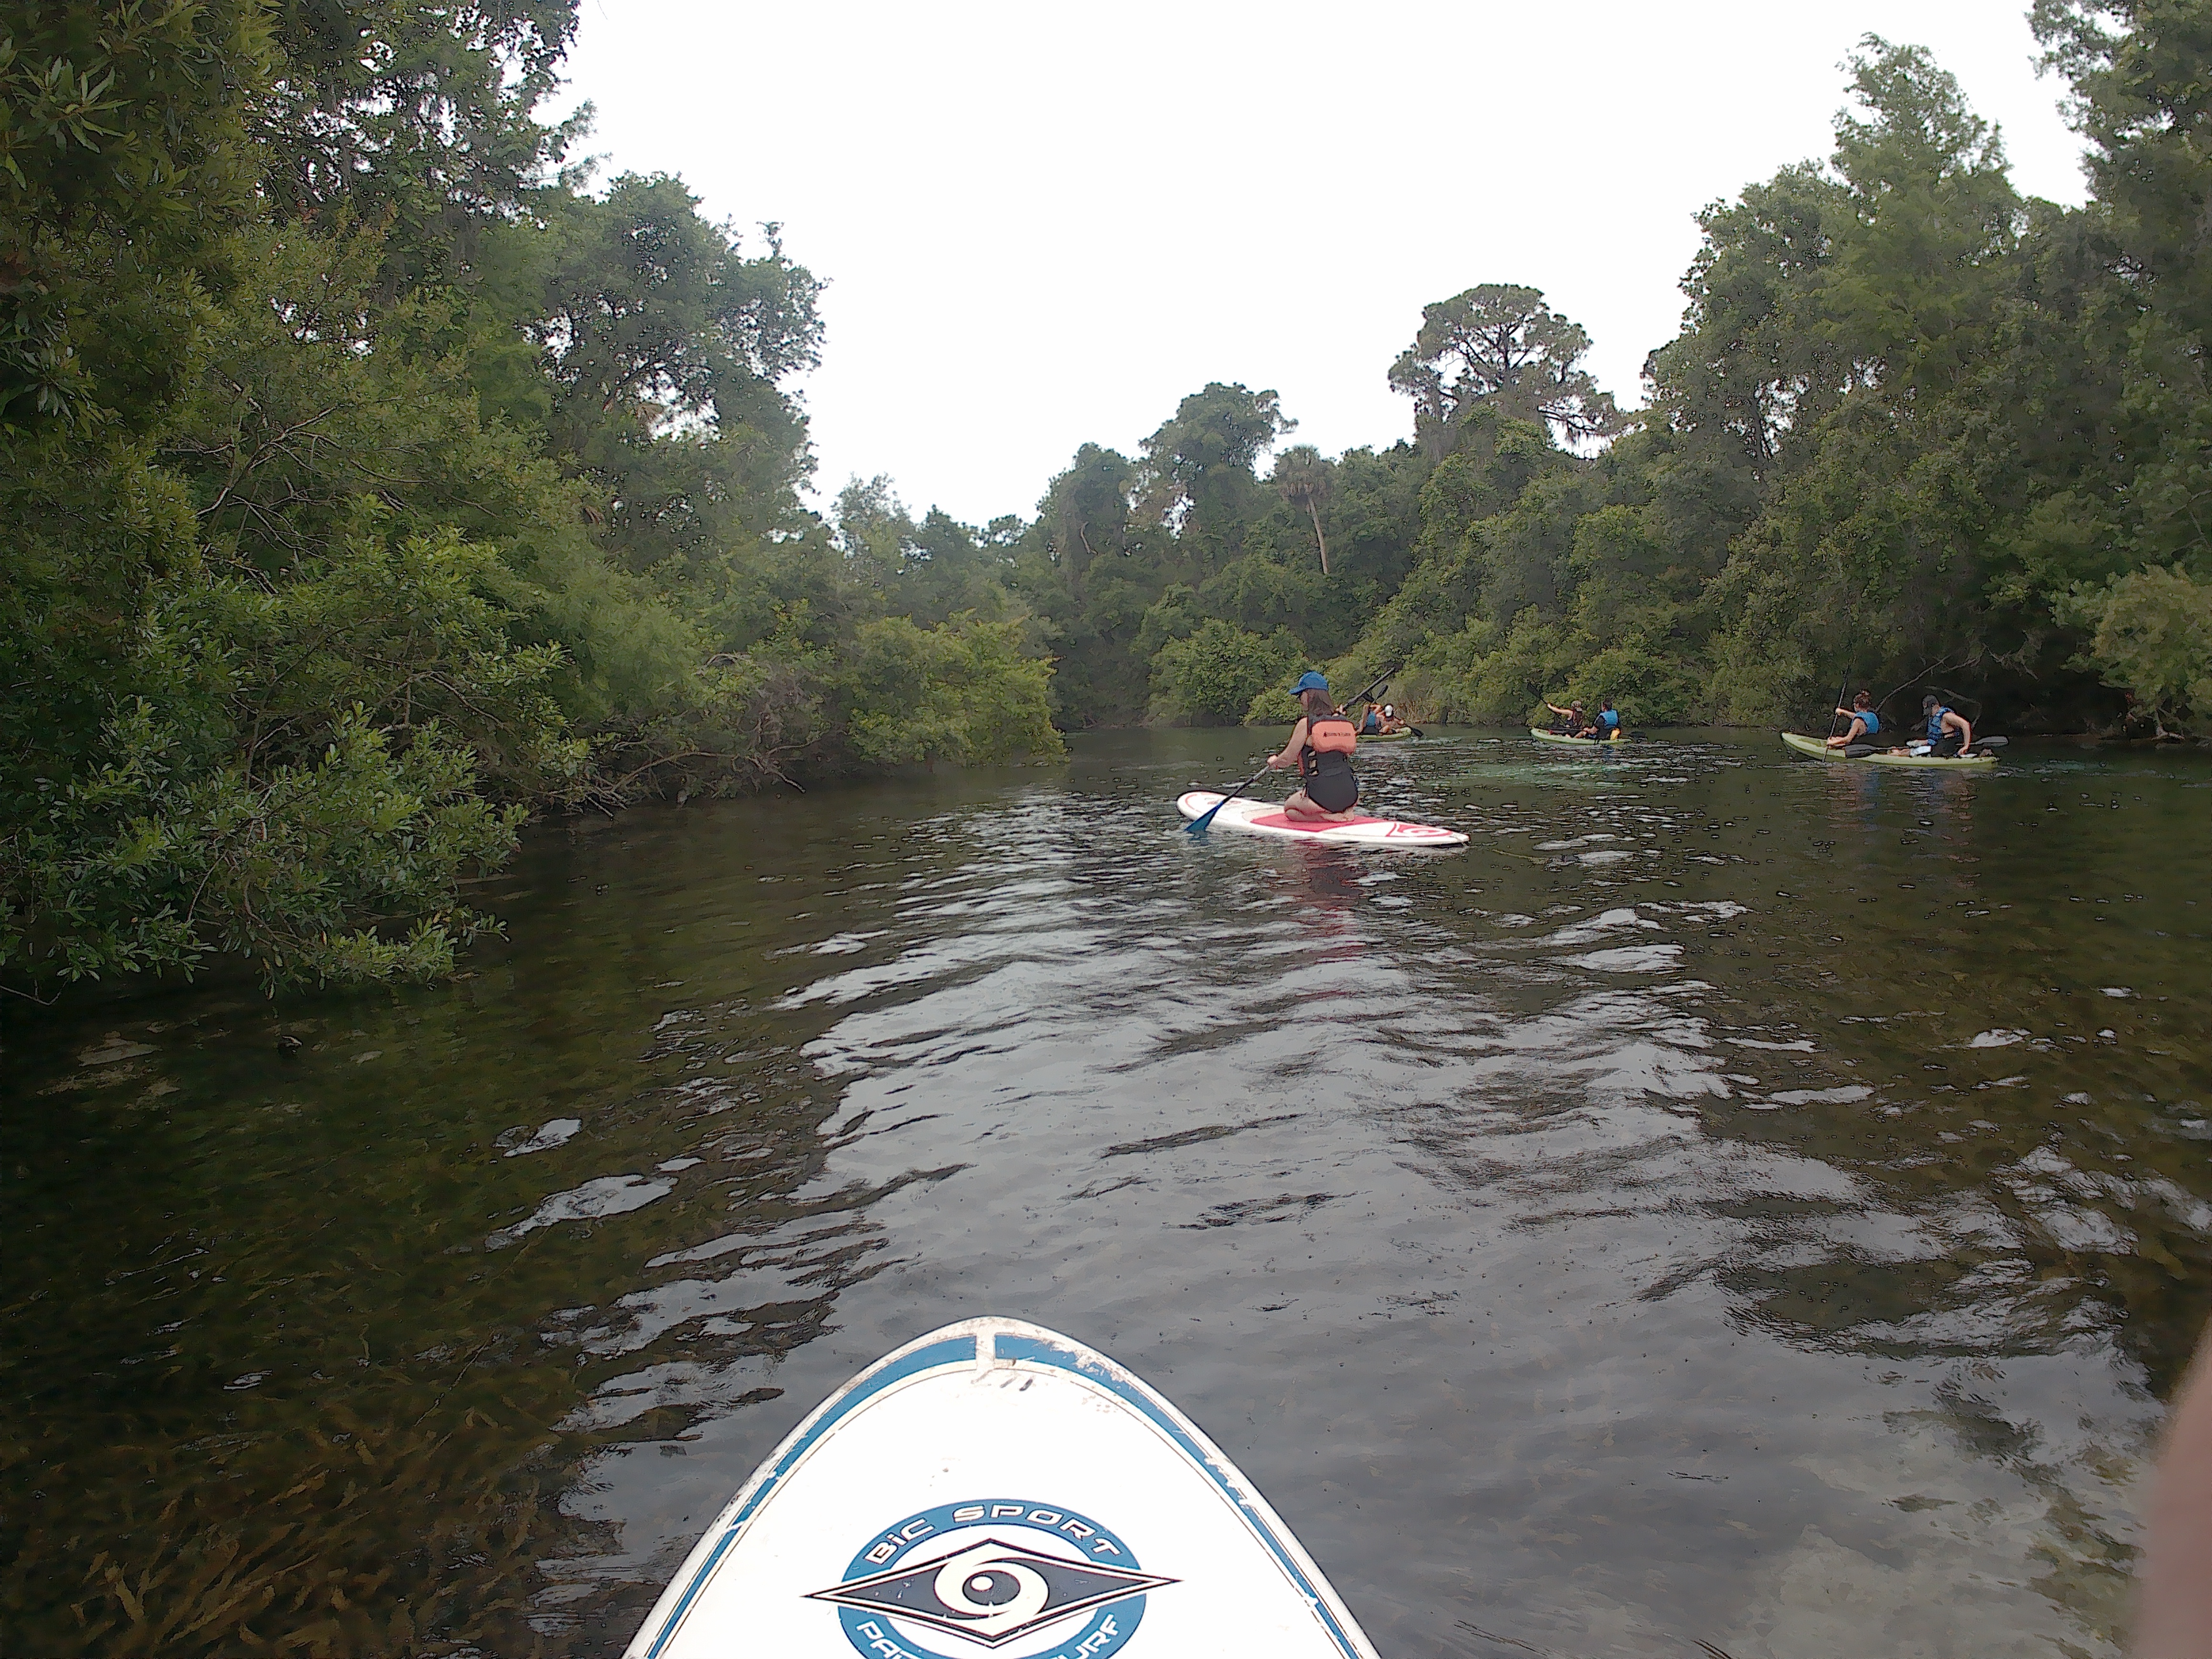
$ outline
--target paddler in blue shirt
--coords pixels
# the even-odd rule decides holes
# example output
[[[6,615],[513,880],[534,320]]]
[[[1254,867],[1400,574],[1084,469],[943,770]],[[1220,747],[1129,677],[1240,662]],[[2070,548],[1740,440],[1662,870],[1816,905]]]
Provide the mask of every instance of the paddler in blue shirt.
[[[1848,747],[1880,734],[1880,717],[1873,707],[1869,691],[1863,690],[1856,694],[1850,708],[1838,707],[1834,712],[1837,716],[1849,716],[1851,723],[1847,732],[1840,736],[1832,736],[1826,741],[1827,746],[1836,748]]]
[[[1926,722],[1926,739],[1931,753],[1939,757],[1961,755],[1972,747],[1972,730],[1971,723],[1931,693],[1923,697],[1923,711]]]
[[[1611,741],[1621,736],[1621,718],[1610,697],[1601,700],[1600,710],[1592,726],[1591,734],[1601,741]]]
[[[1367,705],[1358,727],[1358,734],[1370,736],[1380,734],[1382,730],[1382,715],[1377,706],[1370,702]]]
[[[1287,817],[1346,822],[1355,817],[1359,787],[1350,761],[1356,746],[1356,733],[1352,721],[1337,710],[1328,694],[1325,676],[1308,671],[1293,688],[1304,708],[1282,752],[1267,759],[1270,770],[1297,767],[1302,784],[1283,805]]]

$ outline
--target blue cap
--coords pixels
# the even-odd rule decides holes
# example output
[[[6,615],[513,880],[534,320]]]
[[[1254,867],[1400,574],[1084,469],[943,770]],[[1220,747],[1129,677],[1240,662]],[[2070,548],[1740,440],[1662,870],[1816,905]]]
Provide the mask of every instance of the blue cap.
[[[1297,693],[1316,690],[1326,691],[1328,684],[1324,675],[1317,672],[1310,671],[1304,674],[1293,689]]]

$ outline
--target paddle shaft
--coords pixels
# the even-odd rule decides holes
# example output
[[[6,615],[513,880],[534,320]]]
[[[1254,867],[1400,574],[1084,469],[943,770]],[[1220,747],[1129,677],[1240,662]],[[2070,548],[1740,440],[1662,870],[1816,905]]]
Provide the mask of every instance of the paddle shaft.
[[[1232,799],[1236,798],[1267,772],[1268,767],[1263,766],[1224,794],[1214,806],[1185,826],[1187,834],[1196,835],[1206,830],[1214,817]]]

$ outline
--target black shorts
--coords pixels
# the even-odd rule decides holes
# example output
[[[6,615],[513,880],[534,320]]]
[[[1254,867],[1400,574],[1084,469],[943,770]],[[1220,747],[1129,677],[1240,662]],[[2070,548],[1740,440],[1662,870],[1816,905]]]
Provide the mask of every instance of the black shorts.
[[[1960,753],[1962,741],[1958,733],[1948,733],[1932,746],[1931,754],[1936,757],[1954,757]]]
[[[1303,781],[1303,787],[1310,800],[1325,811],[1335,812],[1347,811],[1358,803],[1358,793],[1356,775],[1347,765],[1340,769],[1333,768],[1320,771]]]

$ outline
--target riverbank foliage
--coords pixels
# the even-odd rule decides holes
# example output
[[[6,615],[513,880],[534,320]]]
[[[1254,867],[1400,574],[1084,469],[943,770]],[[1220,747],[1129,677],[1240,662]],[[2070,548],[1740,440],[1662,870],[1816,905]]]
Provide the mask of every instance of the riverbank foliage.
[[[1869,686],[1901,719],[1933,688],[2013,729],[2212,720],[2212,402],[2205,349],[2212,332],[2211,9],[2200,0],[2038,0],[2032,19],[2051,67],[2069,82],[2094,195],[2078,210],[2018,195],[1996,135],[1924,52],[1869,39],[1856,59],[1832,155],[1783,171],[1706,210],[1681,332],[1649,356],[1644,410],[1626,416],[1579,366],[1589,341],[1531,289],[1486,284],[1431,305],[1389,380],[1413,401],[1413,435],[1383,451],[1271,450],[1291,427],[1272,392],[1215,384],[1191,395],[1133,457],[1086,445],[1008,547],[1011,586],[1046,623],[1065,721],[1280,720],[1277,686],[1289,667],[1322,664],[1340,684],[1403,666],[1395,695],[1434,719],[1519,724],[1549,698],[1614,696],[1633,723],[1805,723],[1820,730],[1838,684]]]
[[[811,461],[793,383],[820,354],[819,280],[783,255],[775,226],[748,234],[707,221],[679,180],[626,174],[599,185],[565,161],[578,131],[539,118],[576,21],[573,0],[500,0],[471,8],[118,0],[77,6],[0,5],[0,977],[14,985],[190,969],[213,951],[254,957],[277,980],[435,975],[482,923],[457,898],[463,878],[505,858],[526,810],[728,789],[866,766],[1058,750],[1039,646],[988,577],[926,609],[904,592],[935,573],[874,566],[799,500]]]
[[[262,0],[124,0],[65,8],[0,3],[0,985],[191,969],[213,951],[256,958],[274,980],[434,975],[482,923],[459,899],[466,878],[503,860],[528,811],[751,787],[864,769],[1055,752],[1058,726],[1282,719],[1282,684],[1308,663],[1353,684],[1384,671],[1425,718],[1519,723],[1561,695],[1615,697],[1632,722],[1820,723],[1838,684],[1869,685],[1898,717],[1929,687],[2014,730],[2132,720],[2157,733],[2212,718],[2212,9],[2202,0],[2035,0],[2032,20],[2087,143],[2093,198],[2078,210],[2018,196],[1996,135],[1924,52],[1869,38],[1855,60],[1832,149],[1706,209],[1681,331],[1648,358],[1643,409],[1626,413],[1583,367],[1589,340],[1533,289],[1487,282],[1430,305],[1387,378],[1412,405],[1408,438],[1328,458],[1301,444],[1274,392],[1209,382],[1128,455],[1085,444],[1027,517],[969,527],[856,479],[824,518],[799,499],[812,464],[796,384],[823,351],[817,277],[784,255],[777,229],[713,224],[676,178],[591,175],[568,161],[580,128],[541,117],[575,25],[574,0],[500,0],[462,9]]]

